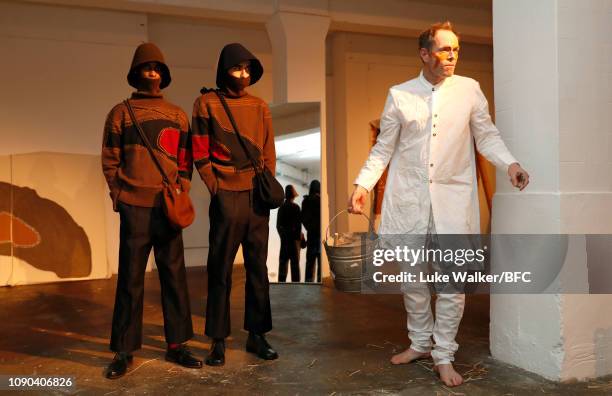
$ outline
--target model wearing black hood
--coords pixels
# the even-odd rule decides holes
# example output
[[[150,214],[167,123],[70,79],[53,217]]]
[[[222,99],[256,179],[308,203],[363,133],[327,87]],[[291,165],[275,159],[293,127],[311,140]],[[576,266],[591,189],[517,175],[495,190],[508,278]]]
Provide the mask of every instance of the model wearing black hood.
[[[255,172],[234,131],[231,123],[216,93],[202,88],[202,95],[195,100],[192,122],[192,146],[195,166],[212,196],[209,211],[210,219],[209,252],[207,265],[208,279],[208,291],[205,333],[214,340],[205,363],[216,367],[225,363],[225,339],[230,333],[230,298],[233,264],[239,245],[243,247],[244,264],[247,273],[244,329],[249,332],[246,349],[269,361],[278,357],[263,335],[272,329],[267,260],[269,210],[263,209],[252,192]],[[276,162],[271,116],[267,104],[262,100],[247,93],[244,88],[257,82],[263,74],[263,67],[257,58],[239,43],[225,45],[220,55],[217,72],[217,86],[225,97],[247,149],[260,167],[266,166],[274,175]]]
[[[250,74],[250,85],[257,83],[263,74],[263,68],[259,60],[249,51],[239,43],[233,43],[225,46],[220,55],[217,68],[216,83],[220,89],[224,89],[228,87],[233,88],[234,84],[233,80],[228,73],[229,69],[245,61],[249,62]]]

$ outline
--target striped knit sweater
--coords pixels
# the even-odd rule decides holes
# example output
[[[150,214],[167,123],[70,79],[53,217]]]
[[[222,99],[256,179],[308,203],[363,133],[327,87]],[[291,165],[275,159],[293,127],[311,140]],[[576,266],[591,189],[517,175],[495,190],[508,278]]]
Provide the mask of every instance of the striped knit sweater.
[[[113,108],[108,115],[105,123],[102,153],[102,166],[105,177],[110,189],[110,193],[115,209],[117,201],[141,207],[152,207],[161,205],[162,177],[132,121],[127,108],[123,102]],[[178,175],[185,189],[189,190],[193,164],[190,150],[189,125],[187,116],[182,109],[164,100],[162,96],[140,92],[135,92],[130,100],[134,113],[170,180],[177,180]]]
[[[237,191],[249,190],[253,188],[253,178],[255,173],[249,160],[240,144],[221,102],[215,92],[205,92],[195,100],[192,121],[192,138],[193,158],[195,166],[211,194],[215,194],[218,189]],[[247,148],[260,167],[264,164],[274,175],[276,164],[276,159],[271,116],[268,106],[263,100],[245,92],[242,96],[227,95],[226,100],[235,120],[240,133]]]

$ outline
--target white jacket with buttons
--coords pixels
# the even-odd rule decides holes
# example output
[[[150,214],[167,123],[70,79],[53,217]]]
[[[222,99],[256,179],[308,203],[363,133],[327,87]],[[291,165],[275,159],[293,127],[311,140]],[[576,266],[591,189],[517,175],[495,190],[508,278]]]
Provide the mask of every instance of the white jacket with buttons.
[[[516,161],[503,142],[497,129],[490,119],[487,101],[477,81],[470,78],[455,75],[434,86],[425,79],[421,73],[418,77],[390,89],[381,118],[379,136],[355,182],[370,191],[374,186],[389,163],[389,172],[385,189],[379,234],[399,234],[403,233],[426,234],[429,212],[431,206],[437,234],[480,233],[478,193],[474,147],[474,141],[479,152],[496,166],[507,171],[508,166]]]

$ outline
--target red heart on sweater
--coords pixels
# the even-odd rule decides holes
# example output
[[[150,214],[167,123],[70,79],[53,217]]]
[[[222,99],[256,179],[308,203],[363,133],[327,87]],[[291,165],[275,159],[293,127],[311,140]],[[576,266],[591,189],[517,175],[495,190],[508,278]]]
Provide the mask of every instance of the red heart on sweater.
[[[172,157],[176,157],[177,155],[180,136],[180,131],[174,128],[164,128],[159,134],[158,141],[158,145],[163,152],[168,155]]]

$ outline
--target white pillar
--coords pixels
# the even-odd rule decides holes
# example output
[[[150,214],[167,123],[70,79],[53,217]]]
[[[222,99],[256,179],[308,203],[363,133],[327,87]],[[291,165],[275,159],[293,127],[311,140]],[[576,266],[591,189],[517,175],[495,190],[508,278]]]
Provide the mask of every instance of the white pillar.
[[[611,128],[612,98],[610,84],[612,80],[611,45],[612,29],[608,22],[612,14],[612,2],[595,0],[570,1],[566,0],[493,0],[495,98],[497,124],[511,150],[531,175],[532,181],[527,190],[521,193],[511,191],[506,175],[500,175],[493,206],[492,229],[494,234],[513,233],[587,234],[612,232],[612,184],[609,176],[612,170],[612,132]],[[546,295],[492,295],[490,338],[493,357],[555,380],[583,379],[612,373],[612,316],[607,311],[612,302],[611,295],[550,294]],[[571,269],[583,275],[586,270],[586,252],[579,248],[565,264],[564,274]]]
[[[325,99],[326,95],[325,54],[325,41],[330,23],[330,17],[325,15],[316,15],[298,12],[286,11],[279,11],[270,18],[266,25],[273,49],[274,103],[307,102],[319,102],[321,118],[320,122],[321,134],[321,206],[322,230],[326,229],[329,219],[329,210],[327,186],[327,160]],[[328,276],[329,272],[326,255],[322,253],[322,276]]]
[[[266,25],[273,49],[274,87],[274,103],[323,101],[325,97],[325,40],[331,19],[327,16],[311,15],[290,12],[277,12],[271,18]]]

